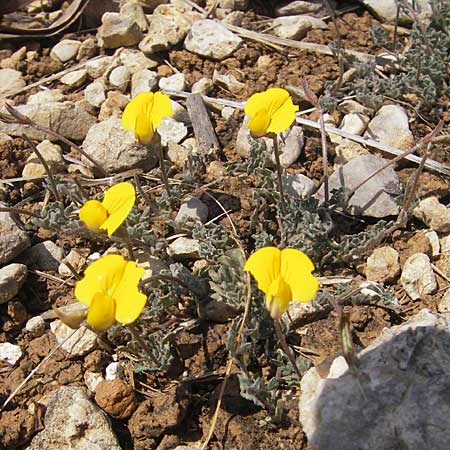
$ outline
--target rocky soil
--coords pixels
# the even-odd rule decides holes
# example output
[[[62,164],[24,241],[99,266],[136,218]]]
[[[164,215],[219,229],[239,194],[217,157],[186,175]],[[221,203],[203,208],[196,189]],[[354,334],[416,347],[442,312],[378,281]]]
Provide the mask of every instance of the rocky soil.
[[[357,2],[209,0],[75,1],[37,0],[30,2],[5,2],[0,16],[0,449],[118,449],[126,450],[251,449],[328,450],[448,449],[450,445],[449,348],[450,319],[449,62],[449,9],[444,2],[419,1],[416,11],[406,3],[398,12],[394,0]],[[147,360],[127,329],[118,325],[101,334],[82,326],[75,332],[56,317],[53,307],[77,308],[72,288],[89,263],[106,253],[129,254],[120,237],[92,234],[78,219],[77,211],[87,198],[100,197],[107,187],[124,180],[134,183],[138,200],[127,222],[136,260],[146,269],[145,279],[163,274],[182,279],[186,290],[163,279],[146,287],[149,303],[136,325],[141,336],[158,356],[159,368]],[[243,258],[262,245],[295,246],[311,255],[321,286],[318,296],[309,304],[291,304],[282,326],[303,377],[299,380],[285,356],[255,285],[250,289],[242,272]],[[285,87],[299,107],[296,124],[281,137],[283,180],[288,201],[287,212],[280,209],[272,140],[251,138],[243,108],[247,98],[270,87]],[[160,90],[170,95],[174,114],[162,120],[155,146],[142,146],[120,123],[126,104],[140,92]],[[171,193],[165,190],[157,160],[162,145]],[[332,198],[326,202],[324,171]],[[242,317],[246,318],[240,337],[236,336]],[[251,298],[250,313],[245,313],[246,298]]]

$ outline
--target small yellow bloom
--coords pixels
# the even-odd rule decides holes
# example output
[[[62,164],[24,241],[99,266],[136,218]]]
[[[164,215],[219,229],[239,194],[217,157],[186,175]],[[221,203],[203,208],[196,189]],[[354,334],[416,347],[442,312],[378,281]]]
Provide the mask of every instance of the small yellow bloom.
[[[88,307],[87,322],[94,328],[99,331],[105,330],[112,326],[116,321],[126,325],[135,321],[141,313],[146,303],[146,296],[138,290],[138,283],[144,272],[144,268],[139,268],[134,261],[127,261],[120,255],[111,254],[102,257],[93,263],[85,270],[83,279],[77,282],[75,289],[75,297],[82,303]]]
[[[274,247],[263,247],[252,254],[248,259],[243,269],[250,272],[258,283],[258,288],[266,294],[266,306],[273,319],[279,319],[282,314],[286,311],[290,302],[307,302],[313,299],[318,289],[319,284],[317,280],[311,273],[314,269],[314,265],[307,255],[300,251],[292,248],[288,248],[281,250]]]
[[[126,129],[134,132],[136,139],[141,143],[146,145],[151,143],[157,126],[161,123],[162,119],[167,116],[172,116],[172,109],[169,97],[161,92],[151,93],[153,92],[141,92],[127,104],[122,116],[122,126]]]
[[[270,133],[279,133],[285,131],[291,126],[295,119],[295,112],[299,110],[298,106],[293,104],[292,99],[287,91],[281,88],[269,88],[265,92],[253,94],[247,101],[245,105],[245,113],[250,119],[248,126],[253,137],[260,137]]]
[[[131,183],[123,182],[113,186],[106,191],[102,202],[95,200],[87,200],[79,212],[79,217],[92,231],[107,230],[108,235],[112,235],[117,230],[127,217],[135,202],[135,192],[134,187]]]

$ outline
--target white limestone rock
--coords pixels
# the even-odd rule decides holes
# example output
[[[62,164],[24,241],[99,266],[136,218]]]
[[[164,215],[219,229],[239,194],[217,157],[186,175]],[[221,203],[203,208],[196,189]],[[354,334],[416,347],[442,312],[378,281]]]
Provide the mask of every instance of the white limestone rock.
[[[242,39],[230,31],[222,24],[214,20],[207,19],[201,20],[194,23],[185,40],[184,45],[187,50],[199,55],[217,60],[222,60],[232,55],[235,50],[237,50],[242,43]]]
[[[435,292],[438,286],[437,285],[436,278],[428,255],[421,253],[417,253],[412,255],[405,261],[400,280],[403,288],[408,295],[413,300],[417,300]]]

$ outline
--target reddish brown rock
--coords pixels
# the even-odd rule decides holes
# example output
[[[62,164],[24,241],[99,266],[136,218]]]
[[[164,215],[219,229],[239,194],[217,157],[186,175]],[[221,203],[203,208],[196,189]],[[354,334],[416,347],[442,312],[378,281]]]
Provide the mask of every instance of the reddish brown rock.
[[[137,407],[137,403],[133,388],[124,381],[120,379],[117,379],[112,381],[103,381],[99,383],[96,390],[95,399],[98,405],[111,416],[118,419],[124,419],[129,418]]]

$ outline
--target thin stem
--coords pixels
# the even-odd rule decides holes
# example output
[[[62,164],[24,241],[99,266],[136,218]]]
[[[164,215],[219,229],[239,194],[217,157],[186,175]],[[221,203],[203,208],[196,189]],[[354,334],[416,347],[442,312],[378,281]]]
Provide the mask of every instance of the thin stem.
[[[138,343],[144,351],[149,357],[155,365],[157,367],[159,367],[159,362],[152,351],[144,340],[142,339],[134,325],[135,324],[130,324],[129,323],[128,328],[133,336],[133,337]]]
[[[6,212],[16,214],[22,214],[41,219],[41,216],[29,210],[21,208],[9,207],[0,207],[0,212]]]
[[[291,351],[288,346],[285,339],[284,335],[283,335],[279,321],[279,319],[274,319],[274,325],[277,336],[280,342],[281,347],[288,357],[296,373],[300,380],[302,376],[297,366],[294,354]]]
[[[22,134],[22,138],[26,141],[38,158],[40,162],[43,166],[47,174],[52,188],[53,194],[57,202],[61,202],[61,198],[57,189],[57,186],[54,178],[49,166],[48,166],[47,162],[40,152],[37,147],[26,134]]]
[[[321,136],[321,140],[323,163],[323,177],[324,195],[324,199],[327,203],[329,199],[329,191],[328,168],[328,164],[327,143],[327,139],[326,135],[324,119],[323,114],[323,110],[320,108],[318,108],[319,116],[319,120]]]
[[[286,206],[284,192],[283,188],[282,173],[282,169],[280,159],[279,147],[278,142],[278,134],[272,134],[271,137],[273,141],[274,145],[274,150],[276,165],[277,172],[278,188],[280,196],[281,206],[281,210],[284,215],[286,212]]]
[[[168,196],[170,197],[170,188],[166,170],[164,164],[164,154],[163,149],[161,145],[158,145],[158,150],[160,167],[161,171],[162,179]]]
[[[54,131],[49,128],[39,125],[34,122],[26,116],[20,113],[14,108],[10,104],[5,104],[7,111],[15,118],[17,122],[23,124],[28,125],[37,130],[55,137],[62,142],[78,151],[82,155],[92,163],[104,176],[108,176],[108,172],[96,161],[80,147],[70,140],[66,138],[57,132]]]
[[[124,241],[127,247],[127,250],[129,254],[129,258],[132,260],[135,260],[135,257],[133,249],[133,244],[130,236],[126,227],[122,225],[119,229],[120,231],[118,235],[119,237],[123,238]]]

